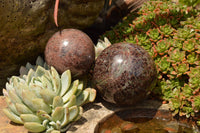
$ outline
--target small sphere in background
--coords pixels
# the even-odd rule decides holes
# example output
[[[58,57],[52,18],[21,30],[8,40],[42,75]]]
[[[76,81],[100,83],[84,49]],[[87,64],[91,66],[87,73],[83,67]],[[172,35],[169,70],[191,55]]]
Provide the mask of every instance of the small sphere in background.
[[[88,72],[90,69],[95,60],[95,52],[94,45],[92,41],[88,35],[81,31],[76,29],[64,29],[64,30],[57,32],[49,39],[45,49],[45,61],[46,61],[48,65],[55,67],[55,69],[60,73],[62,73],[69,68],[73,76],[80,76]]]

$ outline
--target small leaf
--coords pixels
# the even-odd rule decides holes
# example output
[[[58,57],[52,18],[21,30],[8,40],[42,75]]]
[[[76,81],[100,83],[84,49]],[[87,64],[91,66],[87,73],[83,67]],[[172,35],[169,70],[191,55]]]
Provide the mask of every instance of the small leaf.
[[[3,110],[4,114],[12,121],[19,124],[23,124],[23,122],[20,117],[15,114],[10,110],[6,108],[4,109]]]
[[[48,89],[53,91],[53,84],[52,83],[46,75],[43,75],[41,78],[42,86],[44,89]]]
[[[40,98],[36,98],[32,100],[33,106],[35,110],[43,110],[49,114],[51,111],[51,110],[50,106],[45,103],[43,99]]]
[[[28,73],[26,81],[28,85],[30,83],[33,77],[35,72],[34,73],[33,69],[30,69]]]
[[[40,77],[44,75],[46,73],[48,72],[46,72],[47,70],[40,66],[37,66],[37,68],[35,72],[35,77]]]
[[[28,85],[20,82],[16,85],[13,86],[15,86],[15,90],[18,96],[22,99],[22,90],[25,89],[23,90],[28,90],[29,89]]]
[[[55,98],[54,96],[52,107],[55,108],[60,106],[64,106],[62,105],[64,104],[62,98],[60,96],[56,96]]]
[[[44,61],[41,56],[38,56],[36,60],[36,65],[41,66],[43,66],[44,62]]]
[[[60,96],[63,96],[68,90],[70,86],[71,82],[71,74],[70,70],[68,70],[64,72],[61,76],[62,90],[61,88]]]
[[[73,120],[75,121],[79,120],[82,116],[83,112],[83,108],[80,106],[78,107],[79,111],[79,115]]]
[[[72,95],[68,102],[63,105],[63,107],[70,107],[76,105],[76,96],[74,95]]]
[[[88,90],[84,90],[77,98],[76,101],[76,105],[79,106],[83,105],[84,103],[85,102],[86,102],[89,96],[90,92]]]
[[[29,85],[29,88],[32,88],[30,89],[32,93],[33,93],[39,98],[41,98],[40,92],[42,92],[40,91],[44,89],[39,85],[30,83],[32,84]]]
[[[31,114],[21,114],[20,116],[21,120],[25,123],[26,122],[32,122],[41,123],[42,121],[37,115]]]
[[[33,69],[35,67],[28,62],[25,67],[28,69]]]
[[[56,96],[55,92],[51,91],[53,90],[46,89],[42,89],[40,92],[41,97],[43,98],[44,102],[50,105],[51,104],[52,105],[54,97]]]
[[[22,97],[23,101],[31,110],[36,111],[38,110],[35,110],[32,100],[33,99],[37,98],[37,96],[29,90],[23,90],[22,93]]]
[[[65,127],[69,122],[69,109],[68,108],[64,108],[64,115],[61,125],[61,127]]]
[[[76,94],[74,95],[79,96],[80,95],[84,87],[83,81],[79,81],[79,83]]]
[[[26,106],[24,104],[16,103],[16,106],[15,104],[17,111],[21,114],[32,114],[33,112]]]
[[[66,103],[71,97],[73,95],[76,93],[79,83],[79,80],[75,80],[70,87],[69,91],[61,98],[63,98],[63,102]]]
[[[61,85],[60,77],[58,73],[53,66],[52,68],[51,66],[51,73],[52,77],[50,78],[52,78],[52,82],[54,87],[54,92],[55,90],[56,94],[59,94],[60,93]]]
[[[78,106],[73,106],[69,108],[69,122],[74,120],[78,115],[79,114],[79,110]]]
[[[51,116],[52,116],[52,119],[54,122],[62,120],[62,119],[64,115],[64,108],[62,107],[56,107]]]
[[[8,107],[11,111],[17,115],[21,114],[17,111],[15,104],[14,105],[8,97],[6,97],[6,102],[8,106]]]
[[[40,117],[42,120],[46,120],[51,121],[53,119],[51,117],[47,112],[42,110],[38,110],[36,113],[36,115]]]
[[[88,100],[89,102],[93,102],[95,100],[96,96],[96,90],[92,88],[90,88],[90,91]]]
[[[41,132],[45,130],[46,128],[41,124],[34,122],[27,122],[23,124],[25,125],[23,126],[27,129],[29,130],[27,131],[34,132]]]
[[[8,95],[12,102],[15,103],[22,103],[21,99],[20,99],[14,90],[10,90],[9,92],[8,90]]]
[[[26,67],[22,66],[21,66],[19,71],[20,75],[26,75],[28,73],[28,69]]]

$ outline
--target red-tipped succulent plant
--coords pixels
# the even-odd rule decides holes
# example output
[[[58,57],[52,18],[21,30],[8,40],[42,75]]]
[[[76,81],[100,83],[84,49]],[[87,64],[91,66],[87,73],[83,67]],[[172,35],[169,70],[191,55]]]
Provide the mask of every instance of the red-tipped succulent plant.
[[[113,43],[124,41],[128,42],[132,42],[136,43],[141,46],[150,53],[151,56],[153,57],[157,67],[158,75],[158,82],[153,94],[159,94],[160,98],[169,103],[174,115],[187,116],[185,117],[195,116],[200,110],[200,52],[200,15],[199,11],[194,8],[183,5],[170,2],[156,1],[147,1],[138,12],[138,17],[136,18],[132,13],[120,24],[121,28],[117,26],[113,27],[113,30],[107,32],[102,36],[106,36]],[[115,33],[122,33],[120,29],[127,29],[131,29],[130,32],[121,34],[115,35]]]

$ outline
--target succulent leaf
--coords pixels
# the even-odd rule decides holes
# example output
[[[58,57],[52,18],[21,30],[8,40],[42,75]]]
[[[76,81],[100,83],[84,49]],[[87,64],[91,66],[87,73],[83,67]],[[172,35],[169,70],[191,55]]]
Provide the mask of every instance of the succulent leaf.
[[[72,121],[78,116],[79,110],[78,106],[73,106],[69,108],[69,117],[68,121]]]
[[[177,48],[173,50],[170,50],[168,53],[170,57],[170,62],[179,62],[184,60],[185,56],[185,51],[179,51],[181,50]]]
[[[23,90],[22,93],[22,99],[24,99],[24,101],[23,101],[31,110],[36,111],[34,108],[34,106],[32,100],[33,99],[37,98],[37,96],[33,93],[31,92],[33,91],[27,90]]]
[[[183,43],[183,50],[190,52],[194,50],[195,48],[196,40],[194,39],[189,39]]]
[[[33,77],[35,72],[33,71],[35,70],[31,69],[28,71],[27,80],[26,81],[28,85],[30,83]]]
[[[31,114],[21,114],[20,116],[21,120],[25,123],[26,122],[34,122],[41,123],[42,121],[37,115]]]
[[[81,105],[88,99],[89,95],[89,91],[85,90],[77,97],[76,104],[76,105],[80,106]]]
[[[41,110],[38,110],[36,113],[36,115],[42,119],[43,121],[44,119],[43,123],[45,121],[46,124],[46,121],[44,120],[50,121],[52,121],[52,117],[45,111]]]
[[[83,81],[79,81],[79,84],[77,90],[75,94],[77,96],[79,96],[82,91],[84,87],[84,83],[83,85],[84,82]]]
[[[186,83],[182,89],[183,96],[187,97],[188,99],[192,94],[193,96],[193,89],[187,84]]]
[[[63,96],[68,90],[70,86],[71,82],[71,72],[68,70],[64,72],[61,76],[62,90],[61,88],[60,96]]]
[[[23,126],[27,129],[29,130],[27,131],[34,132],[41,132],[45,130],[46,128],[41,124],[34,122],[27,122],[23,124],[25,125]]]
[[[54,122],[62,120],[62,119],[64,115],[64,108],[62,107],[56,107],[52,114],[50,115],[52,115],[52,119]]]
[[[200,72],[200,66],[196,66],[198,67],[190,68],[190,72],[189,70],[188,74],[191,78],[192,77],[193,77],[199,74]]]
[[[194,88],[199,88],[200,86],[200,79],[199,81],[200,76],[198,75],[195,76],[190,78],[189,81],[190,86]]]
[[[155,47],[156,50],[159,54],[164,55],[162,54],[167,53],[167,49],[168,50],[170,46],[170,42],[169,44],[166,40],[161,40],[159,41],[158,41],[156,46]]]
[[[53,102],[52,107],[55,108],[61,106],[63,106],[64,105],[62,97],[58,96],[55,96],[53,100]]]
[[[18,103],[15,104],[17,111],[21,114],[32,114],[33,113],[26,105]]]
[[[95,47],[95,58],[97,58],[101,52],[102,51],[107,47],[111,45],[110,40],[109,42],[108,38],[104,37],[104,40],[100,40],[99,38],[97,45]]]
[[[76,104],[76,96],[74,95],[72,95],[68,102],[63,105],[63,107],[68,107],[68,108]]]
[[[53,67],[48,67],[41,57],[39,57],[36,62],[36,65],[32,65],[29,63],[27,63],[26,67],[21,67],[20,72],[20,76],[12,76],[6,84],[6,89],[3,89],[3,93],[6,99],[8,107],[3,110],[6,116],[12,121],[19,124],[24,124],[24,127],[28,129],[28,131],[33,132],[63,132],[67,130],[70,124],[77,120],[81,118],[83,111],[81,105],[85,104],[89,102],[93,102],[96,96],[96,91],[92,88],[85,88],[85,83],[86,79],[80,79],[72,80],[70,70],[66,70],[65,72],[60,75]],[[83,92],[87,92],[87,97],[82,100],[81,97]]]
[[[45,63],[43,59],[41,58],[43,57],[38,56],[38,58],[36,60],[36,65],[39,66],[43,66],[44,62]]]
[[[14,113],[18,115],[19,115],[19,112],[17,111],[16,104],[12,103],[10,99],[7,97],[6,98],[6,102],[8,106],[9,109]]]
[[[90,91],[89,95],[88,102],[94,102],[94,101],[96,97],[96,90],[91,88],[89,88],[89,93]]]
[[[23,124],[23,122],[19,116],[15,114],[9,109],[5,108],[6,109],[3,109],[4,114],[12,121],[18,124]]]
[[[78,87],[79,81],[80,80],[75,80],[72,84],[72,85],[69,90],[63,97],[63,102],[66,103],[70,98],[72,96],[76,93]]]
[[[159,61],[158,65],[162,72],[167,73],[167,71],[168,71],[171,64],[167,59],[167,57],[163,57],[162,59],[161,57],[160,63]]]
[[[22,103],[22,101],[21,100],[15,92],[14,90],[10,90],[9,92],[8,90],[8,95],[9,97],[13,103]]]
[[[193,107],[195,110],[196,111],[200,110],[200,96],[196,96],[194,99]]]
[[[69,108],[64,108],[64,116],[62,120],[61,127],[62,128],[66,126],[69,122],[69,114],[70,116],[69,112]]]
[[[173,35],[174,30],[171,26],[166,24],[167,25],[161,26],[160,25],[160,30],[161,34],[162,34],[167,37],[170,37],[168,36]]]
[[[150,29],[147,33],[148,37],[149,36],[152,41],[157,41],[161,39],[160,33],[159,33],[158,29],[154,28],[155,29]]]
[[[54,89],[54,92],[56,92],[56,94],[59,94],[61,85],[60,81],[61,83],[60,78],[60,77],[58,73],[53,66],[52,68],[51,66],[51,71],[50,69],[51,73],[52,76],[51,76]]]
[[[43,99],[39,98],[36,98],[32,100],[32,105],[33,103],[32,107],[33,105],[34,110],[41,110],[39,109],[46,111],[48,114],[51,113],[51,109],[50,106],[45,103]]]
[[[35,72],[35,77],[40,77],[44,75],[46,73],[46,69],[42,68],[44,67],[38,66]]]
[[[49,105],[52,105],[53,101],[53,98],[57,95],[51,90],[47,89],[43,89],[40,91],[40,95],[41,97],[44,101],[46,103]]]
[[[175,69],[178,73],[179,74],[185,74],[189,69],[189,65],[184,63],[181,63],[173,67],[175,68]]]

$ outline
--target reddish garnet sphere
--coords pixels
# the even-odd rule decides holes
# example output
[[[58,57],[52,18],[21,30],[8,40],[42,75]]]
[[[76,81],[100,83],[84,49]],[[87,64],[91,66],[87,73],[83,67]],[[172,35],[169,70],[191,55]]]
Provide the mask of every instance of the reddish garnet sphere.
[[[88,35],[83,32],[79,30],[73,29],[65,29],[63,30],[55,33],[49,40],[46,46],[45,51],[45,61],[46,61],[48,65],[53,66],[59,73],[63,73],[65,70],[69,69],[71,72],[73,76],[80,76],[88,72],[90,69],[95,60],[95,52],[94,45],[92,41]]]
[[[151,91],[155,86],[157,77],[157,73],[156,69],[155,64],[151,56],[143,48],[138,45],[129,43],[116,43],[105,49],[101,53],[97,58],[95,64],[93,76],[93,82],[101,96],[107,101],[121,106],[133,105],[145,99]]]

